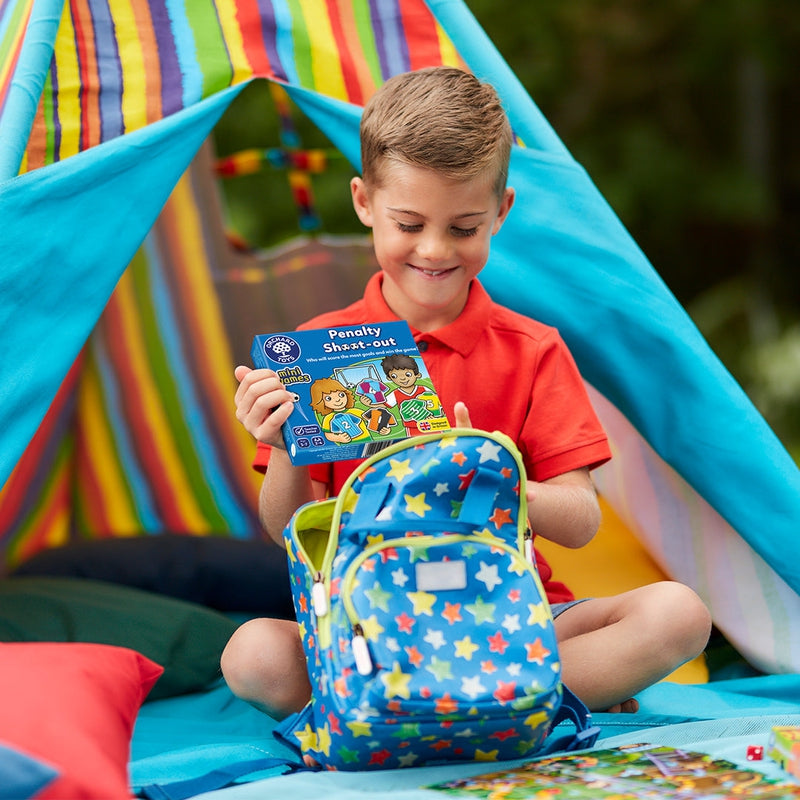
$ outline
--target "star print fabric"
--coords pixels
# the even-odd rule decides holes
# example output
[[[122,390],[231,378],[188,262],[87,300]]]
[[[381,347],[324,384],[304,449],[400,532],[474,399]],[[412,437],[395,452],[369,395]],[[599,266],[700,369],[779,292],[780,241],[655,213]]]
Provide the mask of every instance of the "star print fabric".
[[[501,760],[531,755],[542,745],[561,700],[560,667],[551,613],[535,568],[525,557],[524,469],[513,442],[499,434],[456,430],[396,444],[356,468],[338,499],[303,507],[287,529],[286,540],[298,620],[314,692],[310,705],[288,725],[299,748],[327,767],[337,769],[397,768],[454,760]]]

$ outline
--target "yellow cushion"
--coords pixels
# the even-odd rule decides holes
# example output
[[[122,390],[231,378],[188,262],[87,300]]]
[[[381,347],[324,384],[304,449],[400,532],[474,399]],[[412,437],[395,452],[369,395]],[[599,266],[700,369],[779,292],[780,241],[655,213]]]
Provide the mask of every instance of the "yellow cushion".
[[[535,545],[551,566],[556,578],[565,582],[577,597],[590,597],[614,595],[644,585],[668,578],[643,546],[605,500],[600,498],[603,520],[596,537],[582,549],[574,550],[562,547],[538,537]],[[708,681],[708,672],[704,657],[700,656],[672,673],[666,680],[682,683],[702,683]]]

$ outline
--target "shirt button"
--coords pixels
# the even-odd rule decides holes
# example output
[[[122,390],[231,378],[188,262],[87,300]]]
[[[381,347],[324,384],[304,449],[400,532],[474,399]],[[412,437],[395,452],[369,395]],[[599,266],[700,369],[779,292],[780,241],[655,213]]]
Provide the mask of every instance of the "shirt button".
[[[417,346],[420,352],[425,352],[428,348],[428,342],[424,340],[420,340],[422,341],[417,342]]]

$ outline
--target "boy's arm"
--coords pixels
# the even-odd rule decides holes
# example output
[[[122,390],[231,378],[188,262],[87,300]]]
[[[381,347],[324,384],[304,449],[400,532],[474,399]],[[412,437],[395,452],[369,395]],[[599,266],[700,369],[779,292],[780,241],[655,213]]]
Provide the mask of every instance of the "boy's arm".
[[[568,548],[579,548],[588,543],[595,535],[600,525],[601,513],[596,493],[588,467],[565,473],[542,482],[527,481],[526,496],[528,503],[528,516],[532,530],[538,535]]]
[[[246,430],[257,440],[272,447],[269,465],[259,494],[259,518],[264,529],[275,542],[283,546],[283,531],[292,514],[303,504],[324,495],[323,486],[311,480],[307,467],[293,467],[285,450],[281,427],[293,410],[294,398],[285,388],[275,372],[268,369],[252,370],[245,366],[238,366],[234,372],[239,384],[235,395],[236,417]]]

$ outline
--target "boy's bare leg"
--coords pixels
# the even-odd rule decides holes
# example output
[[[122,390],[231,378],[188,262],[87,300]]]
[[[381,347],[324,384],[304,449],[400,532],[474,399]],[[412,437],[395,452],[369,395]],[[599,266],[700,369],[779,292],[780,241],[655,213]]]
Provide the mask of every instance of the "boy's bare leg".
[[[258,618],[246,622],[236,630],[226,646],[221,658],[221,666],[224,678],[233,693],[276,719],[281,719],[303,708],[311,697],[311,688],[307,673],[304,653],[297,623],[293,621],[265,618]]]
[[[711,625],[710,613],[694,592],[682,584],[664,581],[635,589],[613,597],[590,599],[567,610],[554,620],[561,658],[563,682],[593,711],[635,711],[639,704],[633,699],[636,694],[669,674],[679,666],[700,654],[708,641]]]

